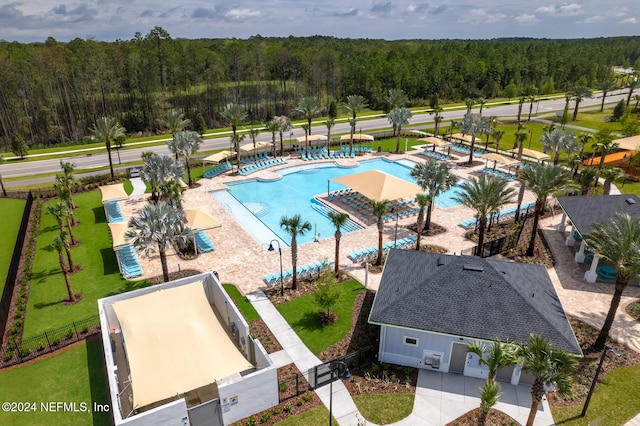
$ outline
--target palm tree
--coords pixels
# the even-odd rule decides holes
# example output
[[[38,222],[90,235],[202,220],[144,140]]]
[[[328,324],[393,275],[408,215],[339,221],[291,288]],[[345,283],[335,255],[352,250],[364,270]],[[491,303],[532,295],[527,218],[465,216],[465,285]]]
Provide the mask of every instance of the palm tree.
[[[594,344],[594,348],[598,350],[603,349],[623,293],[627,286],[630,277],[640,274],[640,218],[618,213],[610,221],[594,224],[592,232],[584,236],[584,241],[588,248],[600,257],[610,262],[615,268],[617,273],[614,292],[605,321]]]
[[[284,156],[283,137],[284,133],[292,130],[293,128],[290,118],[286,116],[280,116],[273,119],[278,121],[279,125],[280,149],[281,156]]]
[[[191,124],[191,122],[189,119],[185,119],[183,113],[176,109],[169,109],[166,113],[164,124],[168,130],[171,135],[181,131]]]
[[[581,195],[588,195],[591,188],[598,174],[598,170],[593,168],[585,168],[581,170],[581,171],[578,177],[578,181],[580,185],[581,189]]]
[[[114,174],[111,153],[111,148],[112,144],[115,140],[126,136],[126,131],[115,118],[103,116],[104,117],[99,118],[91,129],[93,136],[97,139],[104,142],[108,153],[108,156],[111,179],[114,179]]]
[[[346,102],[344,106],[351,114],[351,118],[350,122],[351,126],[350,133],[350,146],[349,155],[353,150],[353,134],[354,136],[357,120],[357,114],[362,111],[368,107],[368,102],[363,96],[359,95],[349,95]]]
[[[290,217],[283,216],[280,221],[280,226],[285,232],[291,236],[291,241],[292,271],[293,275],[292,288],[293,290],[297,289],[297,235],[303,236],[308,231],[312,230],[311,224],[307,221],[302,221],[301,215],[297,214]]]
[[[570,153],[577,151],[578,147],[576,140],[576,135],[571,131],[558,129],[554,129],[550,132],[544,132],[539,140],[543,143],[544,151],[551,151],[554,153],[553,164],[556,165],[559,163],[559,158],[561,151],[571,154]]]
[[[439,112],[435,112],[434,119],[434,136],[437,137],[438,137],[439,131],[439,127],[444,118]]]
[[[564,395],[570,391],[572,383],[572,375],[576,369],[576,361],[574,356],[563,350],[553,347],[544,336],[532,333],[526,343],[520,345],[519,352],[521,359],[523,371],[531,373],[535,377],[531,392],[532,402],[526,426],[533,426],[538,407],[545,394],[545,385],[556,384],[559,394]]]
[[[488,217],[497,212],[506,204],[510,202],[515,190],[507,187],[508,181],[484,174],[477,178],[473,178],[460,184],[460,190],[455,197],[455,200],[476,211],[476,216],[479,222],[478,231],[478,255],[482,258],[485,233]]]
[[[534,103],[538,100],[537,99],[535,95],[530,95],[529,98],[530,106],[529,110],[528,117],[527,121],[530,121],[531,119],[532,112]]]
[[[191,233],[190,229],[184,226],[184,213],[180,210],[176,209],[169,205],[163,202],[155,204],[147,204],[139,211],[138,215],[130,218],[128,225],[129,229],[125,232],[125,236],[138,251],[142,252],[146,255],[157,250],[159,254],[162,267],[163,277],[164,282],[169,282],[169,276],[166,253],[168,243],[180,244],[184,244],[188,239]]]
[[[413,115],[409,109],[402,107],[398,108],[394,108],[387,116],[387,117],[397,131],[397,135],[396,148],[395,152],[398,153],[400,149],[400,138],[403,125],[407,125],[412,117]]]
[[[257,153],[256,138],[259,134],[260,133],[259,129],[253,128],[254,127],[250,128],[247,134],[248,134],[252,141],[254,154],[254,161],[257,161]]]
[[[71,240],[71,245],[75,245],[76,241],[74,235],[72,231],[71,218],[72,211],[68,207],[67,203],[63,201],[59,201],[46,205],[46,213],[51,215],[55,218],[61,232],[65,232],[65,225]]]
[[[414,178],[423,191],[428,192],[429,196],[426,219],[424,230],[429,230],[431,221],[432,205],[434,200],[440,193],[448,190],[456,184],[458,180],[457,176],[452,173],[449,163],[436,161],[435,159],[428,159],[423,163],[419,163],[414,166],[409,175]]]
[[[185,185],[178,180],[174,179],[172,180],[168,180],[161,183],[158,188],[159,194],[159,199],[167,203],[167,204],[175,206],[178,209],[182,210],[183,206],[182,201],[182,195],[187,189],[182,186]]]
[[[517,120],[518,124],[521,120],[521,115],[524,103],[526,101],[526,97],[525,96],[521,96],[519,99],[519,104],[518,109]]]
[[[246,135],[242,135],[237,133],[236,134],[232,134],[230,139],[233,146],[237,154],[237,158],[236,159],[238,168],[239,170],[240,164],[240,146],[241,144],[244,140]]]
[[[301,127],[305,133],[305,156],[307,156],[309,155],[308,151],[309,147],[308,140],[308,135],[310,131],[311,128],[310,127],[307,123],[305,123],[301,125]]]
[[[237,127],[240,123],[246,119],[247,114],[243,106],[234,103],[230,103],[225,106],[223,111],[222,116],[229,124],[232,128],[232,142],[236,151],[236,158],[238,166],[240,165],[240,160],[239,141],[237,137]]]
[[[382,256],[383,252],[382,241],[383,237],[384,225],[383,217],[386,213],[390,205],[391,204],[389,200],[385,200],[377,201],[369,198],[368,202],[373,212],[372,214],[377,218],[378,240],[378,250],[375,265],[378,266],[382,264]]]
[[[277,157],[276,148],[276,133],[279,131],[280,127],[280,121],[275,118],[265,123],[265,130],[266,130],[271,133],[272,136],[273,154],[274,157]]]
[[[79,187],[79,181],[74,177],[75,164],[61,160],[60,163],[62,173],[56,175],[56,182],[54,185],[58,190],[60,198],[64,200],[72,210],[76,208],[72,195],[73,191]]]
[[[320,112],[321,108],[320,103],[317,97],[303,97],[299,102],[294,110],[307,119],[307,123],[309,128],[308,132],[309,136],[311,133],[311,129],[312,119]]]
[[[466,115],[471,114],[471,111],[474,104],[475,106],[475,100],[472,98],[466,98],[464,102],[465,102],[466,108]]]
[[[60,236],[55,236],[53,242],[53,246],[58,254],[58,258],[60,266],[65,282],[68,294],[68,298],[71,303],[75,303],[77,299],[75,294],[71,286],[69,278],[69,273],[66,266],[62,252],[63,252],[65,246]]]
[[[487,417],[489,410],[498,402],[501,395],[500,393],[501,387],[497,382],[493,381],[485,381],[485,382],[482,388],[480,388],[480,413],[477,422],[478,426],[482,426],[486,425]]]
[[[490,128],[485,134],[486,136],[485,148],[484,146],[485,151],[489,149],[488,148],[490,138],[493,134],[493,132],[496,127],[498,123],[498,118],[495,116],[490,116],[489,115],[488,120]]]
[[[386,101],[389,105],[389,112],[397,108],[401,108],[405,107],[408,101],[408,97],[407,96],[402,89],[389,89],[387,97],[386,96]],[[391,123],[393,124],[393,135],[396,136],[397,127],[395,123]]]
[[[562,127],[563,128],[564,128],[568,120],[569,114],[569,105],[572,98],[570,91],[568,91],[565,95],[565,105],[563,111],[563,113],[560,120]]]
[[[518,361],[517,348],[514,344],[507,343],[496,340],[489,347],[483,343],[475,342],[468,344],[467,351],[475,354],[479,356],[478,364],[487,366],[489,371],[486,381],[494,381],[497,373],[499,369],[515,365]]]
[[[534,220],[531,234],[531,238],[526,252],[526,256],[533,256],[538,227],[539,217],[545,206],[547,198],[550,194],[557,192],[572,186],[569,182],[568,175],[562,166],[549,164],[540,164],[536,163],[525,168],[521,168],[518,173],[520,179],[525,182],[528,188],[536,194],[536,201],[534,213]]]
[[[584,149],[587,144],[593,137],[593,135],[589,133],[582,133],[578,136],[577,141],[580,147],[580,151],[578,155],[578,160],[576,164],[572,176],[573,179],[578,172],[579,167],[582,162],[582,160],[584,153]]]
[[[571,96],[571,98],[575,101],[575,105],[573,114],[572,121],[576,121],[577,119],[579,105],[581,101],[585,98],[593,98],[593,95],[591,91],[588,87],[581,85],[572,87],[569,92]]]
[[[7,197],[7,193],[4,183],[2,176],[0,173],[0,186],[4,197]],[[0,163],[1,165],[4,161],[4,157],[0,155]]]
[[[599,84],[598,89],[602,91],[602,99],[600,112],[602,112],[604,108],[605,100],[608,93],[616,89],[617,87],[616,83],[613,81],[607,80]]]
[[[327,153],[329,153],[331,148],[331,130],[335,125],[335,119],[331,118],[328,118],[324,123],[327,128],[327,143],[326,150],[327,148]]]
[[[610,131],[606,130],[601,130],[596,134],[594,144],[593,142],[594,153],[598,153],[600,156],[600,161],[598,169],[602,169],[605,162],[606,155],[618,147],[618,143],[614,142],[614,135]]]
[[[184,156],[187,171],[189,187],[193,185],[193,181],[190,168],[190,159],[193,154],[197,153],[202,142],[202,137],[196,131],[181,131],[174,134],[173,137],[174,145],[176,154],[180,154]]]
[[[599,177],[604,178],[604,186],[603,184],[604,195],[609,195],[610,193],[612,182],[623,177],[624,173],[622,169],[614,167],[605,167],[599,170]]]
[[[340,240],[342,235],[341,231],[341,227],[346,223],[349,217],[348,214],[335,211],[332,210],[328,212],[328,217],[331,222],[335,228],[335,233],[334,235],[336,244],[335,251],[335,271],[336,277],[339,273],[339,256]]]
[[[417,194],[415,200],[419,207],[419,211],[417,219],[416,227],[417,231],[416,250],[420,251],[421,243],[421,238],[424,226],[425,212],[425,208],[431,205],[431,196],[427,194]]]
[[[492,135],[496,142],[496,152],[499,152],[499,145],[501,140],[505,133],[505,131],[504,130],[500,130],[496,128],[496,129],[493,130]]]
[[[479,111],[479,115],[482,116],[484,106],[487,102],[488,101],[484,98],[481,97],[476,100],[476,101],[480,106]]]
[[[472,138],[470,149],[468,164],[473,165],[473,159],[476,135],[486,134],[487,132],[491,131],[491,126],[488,118],[470,114],[466,114],[461,122],[458,124],[460,129],[463,134],[470,134]]]
[[[627,98],[626,105],[628,108],[634,89],[639,85],[639,81],[637,77],[633,77],[635,78],[630,79],[627,85],[629,89],[629,92]]]
[[[169,156],[153,154],[145,157],[141,173],[141,177],[143,181],[151,187],[152,195],[151,197],[153,201],[157,201],[159,196],[159,189],[162,184],[169,180],[176,180],[182,178],[184,175],[184,170],[182,165]]]

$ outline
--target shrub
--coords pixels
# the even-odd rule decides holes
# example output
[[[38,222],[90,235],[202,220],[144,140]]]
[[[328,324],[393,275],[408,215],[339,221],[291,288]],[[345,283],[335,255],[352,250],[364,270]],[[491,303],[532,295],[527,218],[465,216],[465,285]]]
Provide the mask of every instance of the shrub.
[[[272,411],[274,415],[276,415],[280,414],[281,410],[280,408],[276,407],[272,410]]]
[[[16,309],[16,311],[14,313],[14,319],[18,319],[22,317],[22,311],[20,311]]]
[[[19,318],[15,320],[14,325],[15,327],[19,327],[22,326],[23,322],[24,321],[20,318]]]
[[[13,357],[14,352],[12,352],[14,351],[10,349],[8,350],[7,350],[4,357],[4,361],[6,362],[10,361]]]
[[[267,423],[270,419],[271,418],[271,414],[268,412],[264,412],[261,418],[261,422],[263,423]]]
[[[319,278],[315,295],[316,302],[326,314],[330,313],[331,308],[335,306],[340,299],[342,294],[340,290],[337,286],[336,279],[331,271],[326,271]],[[331,316],[324,315],[323,318],[331,318]]]
[[[253,416],[252,416],[248,419],[247,424],[247,426],[255,426],[257,423],[257,419]]]
[[[299,407],[303,405],[303,400],[297,400],[296,403],[297,406]]]
[[[287,402],[284,407],[284,411],[288,413],[290,413],[292,410],[292,406],[291,402]]]
[[[51,343],[51,346],[56,346],[60,343],[60,339],[59,338],[55,338],[57,339],[53,339],[50,343]]]
[[[37,348],[37,351],[43,351],[45,349],[45,345],[41,343],[40,343]]]
[[[27,357],[31,352],[31,350],[27,348],[21,348],[20,351],[20,356],[23,358]]]
[[[379,367],[378,364],[374,363],[371,364],[371,369],[373,373],[377,373],[375,372],[379,371]]]
[[[305,402],[309,402],[311,399],[311,394],[309,390],[308,389],[305,393],[305,394],[303,398]]]
[[[279,384],[279,388],[280,392],[286,392],[286,391],[288,387],[286,382],[280,382]]]
[[[84,326],[83,328],[82,326],[81,333],[84,334],[88,333],[89,328],[87,326]]]
[[[67,339],[71,339],[72,338],[74,333],[73,330],[69,329],[65,335],[66,340]]]

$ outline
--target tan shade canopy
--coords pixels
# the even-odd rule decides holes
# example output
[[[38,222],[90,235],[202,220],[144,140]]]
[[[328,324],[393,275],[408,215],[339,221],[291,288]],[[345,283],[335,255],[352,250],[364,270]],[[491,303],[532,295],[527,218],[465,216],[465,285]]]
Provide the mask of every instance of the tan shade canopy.
[[[203,160],[203,162],[219,163],[224,161],[225,160],[229,157],[234,155],[234,152],[233,152],[229,150],[224,150],[206,157]]]
[[[640,135],[635,135],[637,136],[633,136],[625,138],[617,139],[612,142],[618,143],[618,148],[625,150],[631,150],[635,151],[639,150],[640,142]]]
[[[373,170],[336,178],[330,180],[349,187],[370,199],[378,201],[387,200],[395,200],[407,197],[414,197],[416,194],[424,192],[419,186],[381,171]]]
[[[353,140],[356,141],[373,141],[374,139],[375,138],[371,135],[366,134],[354,133],[353,136]],[[342,141],[349,140],[351,138],[349,134],[340,137],[341,142]]]
[[[446,146],[451,145],[451,143],[442,139],[435,137],[426,137],[424,138],[417,139],[417,141],[427,142],[425,143],[429,144],[433,144],[437,146]]]
[[[525,148],[523,148],[522,155],[528,157],[533,158],[537,160],[549,160],[550,156],[542,152]],[[516,148],[508,151],[508,152],[512,152],[516,154],[518,154],[519,150],[520,149]]]
[[[205,206],[195,207],[197,208],[188,209],[184,209],[183,211],[187,220],[189,227],[193,229],[208,229],[221,226],[221,224],[210,214]]]
[[[253,367],[232,342],[210,306],[201,281],[176,287],[160,290],[137,297],[116,302],[112,305],[119,321],[130,370],[134,407],[142,407],[207,385]]]
[[[327,137],[323,135],[315,134],[311,135],[306,136],[306,140],[309,142],[318,141],[326,141]],[[298,142],[304,143],[305,141],[305,136],[301,136],[296,138]]]
[[[114,249],[118,247],[123,245],[128,244],[129,240],[125,238],[125,233],[128,229],[128,223],[124,222],[119,222],[113,223],[113,222],[108,224],[111,232],[113,244]]]
[[[506,165],[511,165],[519,163],[520,162],[516,159],[508,157],[495,153],[489,153],[479,156],[482,158],[493,160]]]
[[[102,194],[102,201],[103,203],[110,200],[117,200],[124,199],[128,198],[128,195],[124,189],[124,184],[114,184],[112,185],[100,186],[99,188]]]
[[[456,139],[466,141],[471,143],[473,138],[472,135],[464,135],[460,133],[455,133],[451,135],[451,137]]]
[[[240,146],[239,150],[242,152],[253,152],[254,148],[252,142],[251,144],[247,144]],[[262,148],[267,146],[271,146],[271,143],[267,142],[256,142],[256,150],[258,150]]]

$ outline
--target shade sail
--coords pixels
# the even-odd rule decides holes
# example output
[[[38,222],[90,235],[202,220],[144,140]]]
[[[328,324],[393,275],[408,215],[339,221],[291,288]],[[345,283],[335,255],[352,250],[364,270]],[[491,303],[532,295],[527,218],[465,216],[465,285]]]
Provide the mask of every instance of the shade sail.
[[[455,133],[451,135],[452,138],[469,142],[472,142],[472,138],[473,139],[472,135],[464,135],[460,133]]]
[[[529,157],[538,160],[549,160],[550,156],[542,152],[529,149],[525,148],[523,148],[522,152],[523,156]],[[512,152],[518,154],[519,150],[519,148],[515,148],[508,151],[508,152]]]
[[[327,137],[323,135],[315,134],[316,135],[301,136],[296,138],[298,142],[304,143],[305,141],[305,137],[308,142],[319,141],[326,141]]]
[[[354,133],[353,136],[353,140],[356,141],[373,141],[374,139],[375,138],[371,135],[366,134]],[[344,141],[346,140],[350,140],[351,136],[348,134],[340,137],[340,140]]]
[[[511,165],[519,163],[518,159],[511,158],[495,153],[488,153],[480,156],[482,158],[493,160],[506,165]]]
[[[128,198],[128,195],[124,189],[124,184],[114,184],[110,185],[100,186],[99,188],[102,194],[102,201],[103,203],[110,200],[115,200],[124,199]]]
[[[427,142],[425,143],[429,144],[433,144],[437,146],[446,146],[451,145],[451,143],[442,139],[435,137],[426,137],[424,138],[417,139],[417,141]]]
[[[203,162],[219,163],[223,161],[229,157],[234,155],[234,152],[233,152],[229,150],[224,150],[206,157],[203,160]]]
[[[114,249],[118,247],[123,245],[128,244],[129,240],[125,237],[125,233],[128,229],[128,223],[124,222],[113,222],[108,224],[111,232],[112,237],[113,245],[112,245]]]
[[[379,201],[386,200],[394,200],[407,197],[415,197],[416,194],[424,192],[419,186],[381,171],[373,170],[331,179],[333,181],[347,186],[373,200]]]
[[[120,325],[130,371],[134,407],[142,407],[207,385],[253,367],[233,343],[209,304],[201,280],[187,285],[160,290],[137,297],[116,302],[112,304]]]
[[[625,150],[631,150],[635,151],[639,150],[640,142],[640,135],[624,138],[614,140],[613,142],[618,144],[618,148]]]
[[[193,229],[208,229],[221,226],[221,224],[210,214],[205,206],[201,206],[191,209],[184,209],[183,211],[187,220],[189,227]]]

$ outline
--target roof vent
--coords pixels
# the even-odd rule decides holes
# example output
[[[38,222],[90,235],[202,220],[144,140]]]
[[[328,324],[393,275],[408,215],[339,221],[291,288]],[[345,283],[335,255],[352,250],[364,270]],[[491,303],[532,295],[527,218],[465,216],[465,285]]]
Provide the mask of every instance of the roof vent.
[[[437,266],[441,266],[445,265],[445,257],[443,255],[439,255],[437,261]]]
[[[483,266],[475,264],[471,264],[465,263],[463,265],[463,270],[474,271],[478,272],[482,272],[484,270]]]
[[[626,203],[630,205],[632,205],[636,204],[636,201],[632,198],[629,198],[625,199]]]

